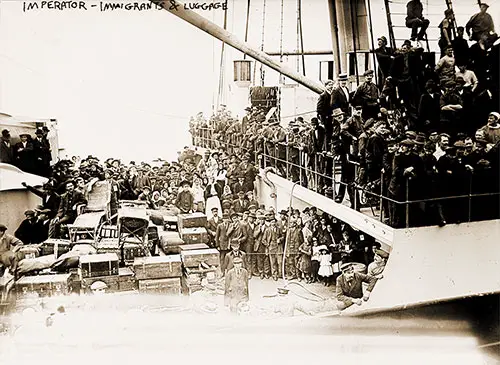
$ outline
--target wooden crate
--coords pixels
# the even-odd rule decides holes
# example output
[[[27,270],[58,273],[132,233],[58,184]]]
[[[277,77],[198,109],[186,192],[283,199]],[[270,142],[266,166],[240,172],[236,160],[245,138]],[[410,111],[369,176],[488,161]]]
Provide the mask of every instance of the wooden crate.
[[[164,229],[168,231],[173,231],[177,232],[178,230],[178,220],[177,216],[171,216],[169,215],[165,216],[164,214]]]
[[[99,235],[102,238],[107,239],[118,238],[118,227],[115,225],[103,225],[100,230]]]
[[[193,212],[195,213],[185,214],[179,214],[178,217],[178,227],[179,231],[180,231],[187,228],[206,227],[207,223],[207,218],[205,214],[200,212]]]
[[[40,296],[45,296],[64,295],[70,293],[70,280],[71,274],[51,274],[49,275],[24,276],[15,283],[15,288],[17,296],[21,298],[26,295],[33,293],[36,293]]]
[[[169,255],[165,256],[160,256],[150,257],[136,258],[133,265],[133,269],[138,280],[167,278],[178,277],[182,276],[182,265],[180,255]]]
[[[165,278],[163,279],[153,279],[139,280],[138,283],[139,291],[144,293],[153,294],[160,294],[181,295],[181,278]]]
[[[105,253],[113,253],[117,254],[118,257],[121,262],[121,251],[119,247],[119,242],[118,238],[104,238],[97,242],[96,245],[97,252],[98,254]]]
[[[187,268],[197,268],[203,262],[210,266],[218,267],[220,264],[219,251],[216,249],[203,249],[201,250],[189,250],[181,252],[181,257],[183,265]]]
[[[196,250],[203,249],[207,249],[211,248],[207,245],[203,243],[199,243],[201,244],[188,244],[180,246],[181,251]]]
[[[80,262],[79,267],[81,270],[82,278],[98,277],[103,276],[114,275],[118,275],[119,261],[118,256],[113,253],[106,253],[108,254],[85,255],[80,257]]]
[[[185,228],[181,230],[180,231],[180,236],[182,240],[183,240],[185,244],[194,244],[205,243],[205,245],[208,241],[208,233],[205,227],[198,227],[196,228]]]
[[[137,281],[135,277],[134,272],[129,268],[120,268],[118,275],[114,275],[98,277],[86,278],[81,278],[82,287],[83,291],[89,293],[91,285],[96,281],[100,281],[104,282],[107,286],[106,292],[119,292],[137,290]]]
[[[134,261],[137,258],[143,257],[147,256],[142,245],[136,243],[126,242],[125,242],[123,246],[123,260],[126,265],[132,265]]]
[[[43,242],[40,249],[40,256],[44,256],[56,254],[56,258],[58,258],[62,255],[70,251],[72,247],[72,244],[70,240],[62,239],[54,239],[50,238]]]
[[[18,250],[18,256],[19,260],[26,259],[33,259],[40,256],[39,255],[40,250],[36,247],[33,245],[25,245]]]

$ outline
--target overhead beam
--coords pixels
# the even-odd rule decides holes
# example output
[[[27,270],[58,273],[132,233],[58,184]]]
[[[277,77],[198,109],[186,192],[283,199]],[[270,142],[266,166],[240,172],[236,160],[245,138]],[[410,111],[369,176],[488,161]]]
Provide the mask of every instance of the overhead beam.
[[[277,51],[269,52],[271,51],[265,51],[266,54],[270,56],[281,56],[281,55],[285,56],[289,56],[306,55],[306,56],[311,55],[333,55],[333,52],[330,50],[324,50],[314,51],[316,50],[302,52],[294,50],[295,51],[285,51],[281,52]]]
[[[263,52],[256,49],[246,42],[240,40],[231,33],[193,11],[184,8],[184,4],[175,0],[175,7],[165,3],[165,0],[149,0],[154,4],[205,32],[260,62],[263,64],[319,94],[324,91],[324,86],[319,82],[309,79],[288,67],[274,60],[268,55]]]

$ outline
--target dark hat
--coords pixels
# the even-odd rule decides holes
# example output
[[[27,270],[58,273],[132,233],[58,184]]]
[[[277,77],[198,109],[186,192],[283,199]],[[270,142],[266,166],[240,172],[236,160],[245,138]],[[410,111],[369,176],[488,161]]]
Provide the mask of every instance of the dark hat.
[[[50,131],[48,127],[47,126],[43,126],[42,129],[44,132],[49,132]]]
[[[289,293],[289,290],[285,288],[277,288],[278,294],[283,295],[285,295]]]
[[[0,232],[3,232],[7,230],[7,228],[4,224],[0,224]]]
[[[270,213],[266,213],[265,216],[265,220],[268,221],[274,221],[275,219],[275,218],[274,214]]]
[[[240,245],[239,241],[238,239],[234,239],[234,238],[230,240],[230,246],[233,247],[239,247]]]
[[[311,123],[314,124],[319,124],[319,122],[318,118],[314,117],[311,119]]]
[[[250,212],[248,215],[248,217],[253,218],[255,218],[256,220],[257,217],[255,213],[254,212]]]
[[[435,88],[436,86],[436,84],[434,80],[430,79],[426,82],[425,87],[426,89],[431,88]]]
[[[407,45],[407,47],[408,45],[411,49],[412,45],[410,40],[406,40],[403,42],[403,46]]]
[[[32,136],[28,133],[23,133],[19,134],[19,137],[23,137],[24,136],[28,137]]]
[[[309,207],[307,207],[303,209],[303,213],[309,212],[310,208],[309,210]]]
[[[187,180],[183,180],[182,182],[181,180],[180,186],[187,186],[185,185],[191,186],[191,183]]]
[[[230,213],[230,218],[234,218],[232,217],[237,216],[238,217],[239,216],[237,212],[233,211]]]
[[[354,269],[354,267],[353,263],[345,263],[341,265],[340,268],[341,271],[347,271],[353,269]]]
[[[284,209],[283,209],[278,213],[281,215],[288,215],[288,211]]]
[[[406,131],[405,134],[406,137],[410,139],[416,139],[417,135],[417,133],[413,131]]]
[[[460,140],[458,141],[456,141],[453,146],[457,148],[466,148],[466,146],[464,142]]]
[[[426,142],[424,146],[424,150],[428,150],[435,151],[435,143],[429,141],[427,142]]]
[[[224,212],[222,216],[223,219],[229,219],[230,218],[229,214]]]
[[[249,105],[249,107],[247,107],[243,110],[248,111],[252,111],[252,109]]]
[[[33,216],[35,215],[35,211],[31,210],[26,210],[24,213],[25,216]]]
[[[9,130],[5,129],[3,130],[2,131],[2,136],[6,137],[9,136],[10,136],[10,134]]]
[[[240,257],[235,257],[233,261],[233,264],[242,264],[243,262],[242,258]]]
[[[340,116],[344,115],[344,112],[339,108],[337,108],[333,110],[332,115],[334,117]]]
[[[230,200],[223,200],[221,204],[223,208],[224,207],[230,207],[232,203]]]
[[[340,75],[339,73],[338,79],[339,81],[343,81],[348,80],[348,75],[345,73],[341,73]]]
[[[482,6],[486,6],[484,7],[489,8],[489,5],[483,2],[480,2],[479,6],[481,7]]]
[[[379,37],[377,40],[381,40],[385,42],[387,45],[387,38],[384,36]]]
[[[250,204],[247,209],[249,210],[253,209],[257,209],[257,206],[254,204]]]
[[[403,140],[400,144],[404,146],[412,146],[414,145],[414,141],[413,141],[409,139],[404,139],[406,140]]]
[[[244,196],[245,195],[244,191],[240,190],[241,191],[238,191],[237,195],[240,196]]]
[[[372,70],[366,70],[364,73],[364,75],[365,77],[371,75],[375,74],[374,73],[374,71]]]
[[[41,129],[37,129],[35,133],[37,135],[43,135],[43,131]]]
[[[211,211],[218,210],[218,207],[213,207],[212,206]]]

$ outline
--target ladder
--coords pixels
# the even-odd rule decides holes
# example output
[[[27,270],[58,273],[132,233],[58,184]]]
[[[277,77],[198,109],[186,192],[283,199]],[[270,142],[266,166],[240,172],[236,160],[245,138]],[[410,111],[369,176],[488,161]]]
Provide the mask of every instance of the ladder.
[[[410,38],[410,28],[406,28],[406,5],[409,0],[384,0],[384,4],[386,13],[389,36],[389,46],[394,49],[402,44],[403,41]],[[439,25],[444,17],[444,10],[453,8],[452,0],[445,0],[443,5],[443,0],[422,0],[424,7],[424,16],[431,21],[425,37],[427,52],[434,51],[439,51],[438,43],[440,35]],[[456,25],[454,21],[452,33],[455,34]]]

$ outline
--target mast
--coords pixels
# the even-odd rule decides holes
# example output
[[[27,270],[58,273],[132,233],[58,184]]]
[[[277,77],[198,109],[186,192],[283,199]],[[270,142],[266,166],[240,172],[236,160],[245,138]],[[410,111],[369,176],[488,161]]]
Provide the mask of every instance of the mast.
[[[218,39],[237,49],[243,53],[266,65],[279,73],[281,73],[300,84],[317,93],[322,93],[324,89],[323,85],[316,81],[310,79],[293,70],[288,67],[277,62],[268,55],[261,51],[255,49],[247,43],[240,40],[232,34],[205,18],[190,10],[184,8],[184,4],[175,0],[176,7],[165,5],[163,0],[149,0],[159,7],[200,29]]]
[[[330,21],[331,32],[332,42],[332,49],[336,59],[335,60],[336,65],[337,73],[340,74],[344,68],[344,65],[342,64],[342,60],[340,48],[339,31],[338,26],[337,15],[337,11],[336,0],[327,0],[328,2]]]

